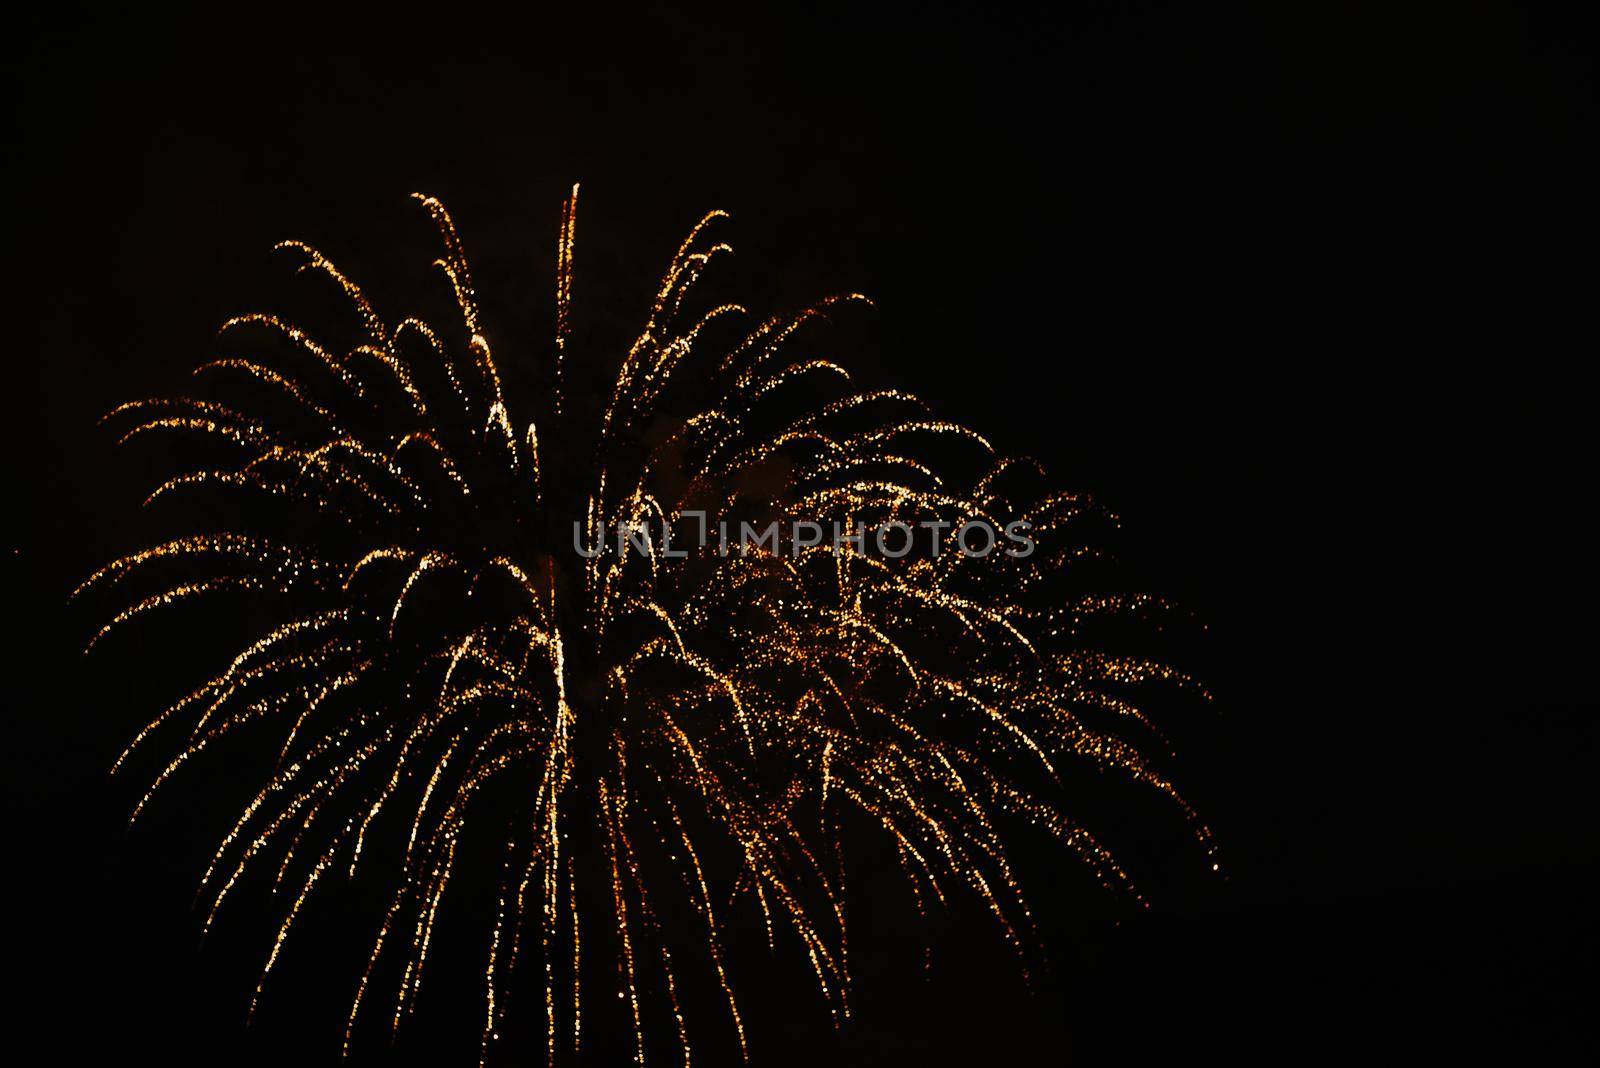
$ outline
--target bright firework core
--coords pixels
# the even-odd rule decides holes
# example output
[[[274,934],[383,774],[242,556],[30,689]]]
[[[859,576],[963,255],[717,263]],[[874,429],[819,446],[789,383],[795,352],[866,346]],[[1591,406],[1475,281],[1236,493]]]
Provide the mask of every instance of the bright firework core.
[[[1135,894],[1121,865],[1061,804],[1067,778],[1105,771],[1171,798],[1208,850],[1209,835],[1149,756],[1166,748],[1144,695],[1203,691],[1188,678],[1101,635],[1159,620],[1163,603],[1088,585],[1110,516],[1082,496],[1051,491],[1036,463],[996,458],[981,435],[930,416],[910,393],[855,389],[845,368],[810,354],[831,312],[866,301],[855,294],[760,320],[735,305],[697,306],[694,283],[732,250],[705,235],[723,213],[708,214],[677,250],[596,419],[562,396],[574,311],[575,186],[559,221],[549,395],[508,400],[455,226],[439,201],[419,197],[438,225],[453,322],[386,317],[318,250],[287,242],[301,269],[342,294],[355,344],[341,347],[277,315],[246,314],[223,325],[230,354],[198,369],[196,395],[129,403],[107,416],[128,441],[175,434],[195,446],[148,503],[176,511],[172,538],[103,567],[78,595],[119,598],[91,646],[147,615],[215,601],[251,609],[215,617],[239,630],[232,653],[135,737],[119,768],[159,740],[172,752],[136,810],[219,739],[238,735],[277,759],[222,840],[202,880],[209,929],[223,903],[254,877],[285,889],[288,903],[264,961],[257,999],[319,886],[361,874],[386,891],[365,963],[352,962],[346,1048],[369,1015],[396,1030],[414,1010],[454,876],[471,855],[498,857],[498,904],[482,924],[482,1057],[513,1027],[563,1063],[620,1033],[635,1062],[656,1046],[751,1053],[738,991],[767,965],[743,949],[783,950],[811,975],[836,1024],[851,1015],[844,836],[872,836],[900,865],[907,909],[933,910],[960,896],[979,904],[1026,971],[1034,957],[1033,918],[1007,847],[1020,834],[1053,840],[1111,890]]]

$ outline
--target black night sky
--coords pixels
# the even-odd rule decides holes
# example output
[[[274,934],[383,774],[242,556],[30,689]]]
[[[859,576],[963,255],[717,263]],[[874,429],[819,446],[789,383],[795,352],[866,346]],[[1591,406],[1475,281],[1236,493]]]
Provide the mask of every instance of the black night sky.
[[[66,596],[96,566],[139,543],[143,482],[95,421],[118,402],[170,389],[209,357],[216,324],[282,289],[272,243],[293,236],[319,245],[376,295],[402,301],[435,249],[411,190],[439,195],[460,225],[502,360],[544,344],[560,197],[583,181],[576,302],[581,339],[600,347],[639,324],[645,296],[687,227],[712,206],[731,210],[738,294],[764,309],[860,289],[879,303],[851,361],[872,381],[911,389],[1119,513],[1129,585],[1174,597],[1205,624],[1170,650],[1217,695],[1175,724],[1176,777],[1218,834],[1229,876],[1218,880],[1165,808],[1098,812],[1155,904],[1135,915],[1046,866],[1036,899],[1054,962],[1029,995],[980,936],[955,923],[939,933],[932,979],[902,967],[914,933],[890,913],[865,925],[859,1018],[836,1036],[814,1005],[791,1008],[783,981],[756,995],[770,1037],[756,1063],[930,1064],[1183,1059],[1298,1060],[1327,1049],[1384,1062],[1493,1048],[1536,1063],[1592,1037],[1594,930],[1592,530],[1597,130],[1593,74],[1579,58],[1593,28],[1532,6],[1066,4],[1075,13],[793,8],[761,14],[607,13],[581,26],[532,10],[493,26],[446,7],[417,22],[394,11],[363,32],[275,14],[241,26],[14,22],[10,36],[10,259],[23,275],[8,322],[12,392],[6,753],[7,1031],[64,1063],[158,1058],[165,1063],[334,1063],[354,961],[302,941],[253,1025],[244,1021],[267,930],[244,909],[203,947],[189,898],[238,784],[201,779],[131,832],[123,824],[141,790],[106,773],[170,672],[152,649],[81,658],[95,625]],[[441,990],[435,1016],[360,1053],[383,1062],[473,1063],[477,990]]]

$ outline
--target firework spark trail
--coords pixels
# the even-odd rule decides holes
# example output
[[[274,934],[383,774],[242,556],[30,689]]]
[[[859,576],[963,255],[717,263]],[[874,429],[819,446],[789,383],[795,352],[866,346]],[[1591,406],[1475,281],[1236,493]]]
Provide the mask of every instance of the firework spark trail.
[[[363,845],[390,820],[405,851],[349,1010],[345,1051],[386,953],[403,971],[388,1014],[394,1028],[414,1009],[441,904],[469,830],[498,837],[503,879],[485,949],[482,1057],[496,1048],[518,959],[537,952],[550,1064],[584,1044],[583,954],[613,952],[636,1063],[646,1058],[647,998],[664,998],[685,1064],[696,1032],[679,994],[686,982],[711,983],[739,1052],[751,1051],[727,935],[730,913],[751,909],[772,942],[792,934],[836,1023],[850,1014],[842,824],[886,835],[920,913],[965,887],[1026,964],[1033,920],[1007,853],[1007,823],[1034,825],[1078,857],[1105,886],[1133,893],[1127,875],[1101,844],[1048,799],[1054,784],[1079,764],[1112,771],[1172,798],[1209,851],[1210,835],[1142,747],[1166,743],[1135,696],[1153,684],[1199,689],[1165,665],[1077,644],[1089,621],[1160,613],[1161,603],[1137,596],[1039,597],[1036,592],[1094,553],[1073,524],[1094,511],[1089,501],[1030,489],[1038,465],[994,458],[988,441],[965,427],[933,419],[910,393],[852,390],[844,367],[788,351],[798,337],[859,294],[762,321],[704,361],[698,352],[742,307],[726,304],[678,322],[695,282],[729,247],[704,236],[725,213],[708,213],[678,248],[589,437],[562,406],[571,330],[577,185],[560,213],[550,411],[519,430],[480,318],[463,244],[442,203],[417,195],[437,226],[458,323],[443,331],[410,317],[391,326],[328,257],[299,241],[279,245],[343,292],[363,337],[343,357],[277,315],[244,314],[221,328],[230,340],[252,329],[289,342],[287,359],[221,358],[200,368],[204,382],[257,388],[228,403],[186,396],[125,404],[107,417],[126,441],[161,432],[211,437],[229,444],[236,462],[182,471],[155,490],[260,495],[281,524],[186,534],[115,561],[85,581],[75,597],[144,588],[93,637],[92,646],[140,616],[227,590],[266,597],[279,619],[133,738],[129,751],[186,722],[189,731],[134,812],[218,737],[255,729],[279,761],[215,852],[201,884],[209,926],[239,880],[281,840],[276,881],[296,889],[267,957],[251,1011],[307,902],[327,872],[364,870]],[[888,558],[860,543],[725,556],[703,547],[683,559],[647,537],[639,552],[618,552],[605,535],[620,528],[743,521],[759,515],[744,476],[784,461],[781,499],[823,527],[874,518],[916,524],[1029,519],[1040,542],[1035,556]],[[642,446],[670,383],[692,364],[697,409]],[[675,893],[699,930],[678,953],[659,904]],[[584,936],[579,902],[608,901],[615,945]],[[553,463],[590,476],[577,501],[540,482]],[[603,873],[586,871],[566,842],[583,828],[604,853]],[[512,833],[487,795],[508,784],[521,807]],[[582,562],[560,536],[565,504],[580,521]],[[380,383],[399,388],[404,403],[378,402]],[[974,459],[949,463],[952,445]]]

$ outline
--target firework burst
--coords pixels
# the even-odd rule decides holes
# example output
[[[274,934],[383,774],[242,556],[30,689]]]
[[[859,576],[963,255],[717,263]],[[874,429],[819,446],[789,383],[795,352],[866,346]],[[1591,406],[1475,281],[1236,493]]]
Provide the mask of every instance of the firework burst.
[[[288,902],[261,972],[264,985],[317,886],[370,869],[390,898],[353,987],[345,1046],[363,1013],[378,1012],[396,1029],[415,1006],[446,893],[474,835],[502,858],[498,906],[484,926],[483,1057],[494,1052],[517,974],[527,976],[551,1064],[581,1052],[601,998],[628,1020],[632,1057],[643,1064],[654,1020],[688,1062],[692,1038],[715,1023],[686,1020],[687,983],[709,990],[730,1045],[750,1055],[729,934],[734,915],[750,915],[769,942],[796,945],[836,1023],[851,1012],[842,828],[881,836],[920,911],[963,893],[979,902],[1027,966],[1032,920],[1007,850],[1007,828],[1028,823],[1054,837],[1110,887],[1133,892],[1117,861],[1051,799],[1062,777],[1088,766],[1112,772],[1172,797],[1209,850],[1207,832],[1146,754],[1159,737],[1134,696],[1150,684],[1197,687],[1160,663],[1103,652],[1083,642],[1085,621],[1151,611],[1149,599],[1062,593],[1099,512],[1083,497],[1046,492],[1036,464],[996,460],[979,434],[933,417],[908,393],[857,390],[837,363],[794,353],[849,296],[759,322],[733,304],[693,310],[695,282],[731,250],[708,235],[723,213],[706,215],[678,249],[604,403],[591,419],[569,396],[577,187],[559,223],[554,337],[543,404],[519,413],[508,402],[455,226],[437,199],[418,197],[438,226],[455,321],[440,329],[413,317],[392,323],[320,252],[296,241],[279,247],[340,292],[362,341],[344,352],[277,315],[244,315],[223,325],[222,338],[271,355],[217,359],[196,373],[216,386],[200,396],[133,402],[107,416],[124,440],[168,433],[209,442],[149,500],[188,496],[212,526],[123,557],[93,575],[78,592],[122,597],[90,644],[170,604],[243,594],[267,623],[212,674],[138,733],[121,759],[153,737],[174,738],[175,751],[137,807],[225,735],[247,734],[277,762],[221,842],[201,882],[207,928],[249,870],[266,866]],[[834,531],[898,522],[917,532],[1025,523],[1033,553],[889,552],[871,539],[775,542],[734,554],[705,534],[792,516]]]

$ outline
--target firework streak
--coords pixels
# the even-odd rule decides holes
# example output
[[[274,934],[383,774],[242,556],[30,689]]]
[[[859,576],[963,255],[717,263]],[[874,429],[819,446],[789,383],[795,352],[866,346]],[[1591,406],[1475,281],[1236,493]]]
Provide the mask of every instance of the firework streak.
[[[1065,776],[1098,768],[1171,797],[1209,851],[1210,836],[1147,754],[1163,745],[1139,698],[1154,688],[1200,689],[1167,666],[1088,642],[1095,621],[1150,618],[1162,609],[1152,598],[1070,592],[1106,516],[1082,497],[1047,492],[1036,464],[995,459],[979,434],[933,417],[909,393],[856,389],[837,363],[798,353],[856,294],[762,321],[731,304],[689,313],[696,280],[732,250],[706,236],[723,213],[708,214],[680,246],[602,404],[570,397],[576,186],[558,234],[554,346],[535,411],[513,412],[480,317],[463,245],[441,203],[419,196],[442,235],[441,267],[459,316],[446,328],[382,318],[359,287],[317,251],[295,241],[280,247],[343,294],[359,344],[331,348],[277,315],[244,315],[222,327],[231,355],[198,369],[204,396],[133,402],[106,417],[125,440],[177,434],[201,457],[151,493],[236,528],[189,533],[120,559],[91,576],[76,595],[119,599],[93,642],[167,606],[242,597],[260,626],[217,671],[137,734],[128,752],[160,736],[177,748],[137,808],[219,738],[245,733],[278,761],[224,838],[202,880],[207,926],[247,873],[263,867],[289,901],[261,972],[264,985],[315,888],[367,870],[388,895],[365,967],[353,973],[346,1051],[358,1019],[376,1011],[395,1029],[415,1007],[446,890],[475,835],[503,865],[497,910],[484,922],[483,1058],[491,1057],[506,1020],[514,973],[543,994],[535,1019],[553,1064],[578,1057],[599,998],[630,1021],[633,1058],[710,1033],[750,1056],[729,929],[739,915],[806,964],[836,1024],[851,1012],[842,834],[876,836],[899,864],[916,910],[970,894],[1027,966],[1033,924],[1007,849],[1011,833],[1051,835],[1109,887],[1134,893],[1117,861],[1051,799]],[[707,529],[782,516],[837,530],[872,524],[1029,530],[1029,554],[887,554],[860,540],[738,553],[612,545],[608,531]],[[687,983],[708,991],[717,1019],[685,1020]]]

